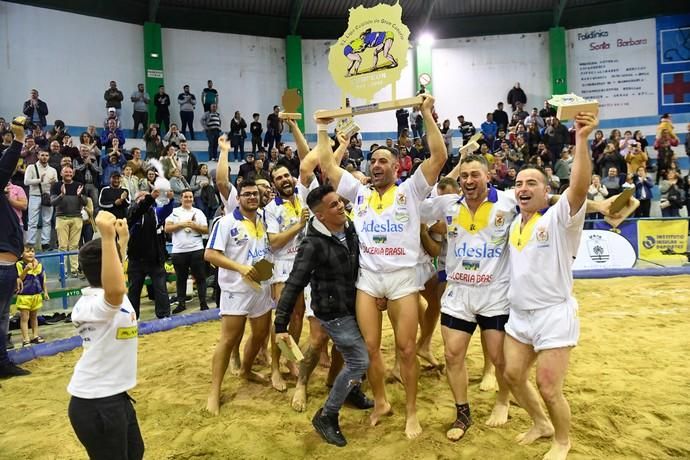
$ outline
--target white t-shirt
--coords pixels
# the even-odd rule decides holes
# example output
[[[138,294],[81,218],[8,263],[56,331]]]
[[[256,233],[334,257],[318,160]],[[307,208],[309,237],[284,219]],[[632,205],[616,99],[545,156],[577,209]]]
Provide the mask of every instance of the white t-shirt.
[[[294,204],[290,201],[277,196],[264,208],[266,222],[267,232],[271,234],[278,234],[286,231],[295,225],[299,225],[301,213],[304,206],[298,192],[294,194]],[[276,260],[294,260],[300,243],[304,235],[304,228],[282,247],[278,249],[273,253]]]
[[[465,199],[455,194],[441,195],[426,201],[422,211],[424,215],[436,220],[444,219],[447,226],[447,249],[445,261],[445,267],[448,282],[472,286],[478,286],[499,283],[508,283],[510,279],[508,257],[509,253],[506,249],[510,225],[516,214],[516,201],[513,195],[498,190],[489,186],[487,197],[473,215],[467,205]]]
[[[113,306],[107,303],[104,297],[104,290],[99,288],[84,288],[82,292],[82,296],[74,306],[71,316],[72,321],[83,341],[83,353],[76,365],[70,382],[67,389],[70,394],[79,398],[92,399],[112,396],[129,390],[136,385],[138,332],[138,325],[135,312],[127,296],[124,296],[122,304],[118,306]]]
[[[239,264],[248,265],[253,265],[264,258],[272,262],[272,257],[264,223],[261,217],[257,214],[256,224],[243,216],[238,208],[222,217],[215,226],[207,244],[207,248],[221,251],[225,256]],[[242,276],[237,272],[220,267],[218,275],[218,280],[221,290],[236,292],[253,292],[253,288],[243,280]],[[270,281],[263,281],[261,285],[269,285]]]
[[[184,228],[172,233],[172,253],[185,253],[204,249],[203,235],[189,228]],[[188,210],[180,206],[174,209],[172,213],[166,218],[166,222],[176,224],[181,222],[194,220],[197,224],[207,226],[208,222],[203,212],[199,209],[193,207]]]
[[[221,194],[219,194],[221,201],[224,205],[225,215],[231,214],[239,204],[237,190],[232,183],[229,183],[229,194],[227,199]]]
[[[428,184],[420,167],[413,175],[399,186],[393,185],[381,196],[373,189],[363,185],[348,172],[343,172],[338,188],[337,193],[353,203],[354,221],[360,242],[360,263],[362,268],[381,273],[391,272],[404,268],[415,267],[418,263],[420,250],[422,251],[420,237],[420,204],[431,191],[432,186]]]
[[[570,206],[567,197],[570,190],[566,190],[555,205],[551,206],[542,213],[536,213],[520,232],[522,217],[518,216],[514,221],[510,230],[510,263],[511,271],[509,297],[511,308],[520,311],[541,309],[561,304],[572,299],[573,278],[572,273],[572,264],[577,254],[585,219],[586,201],[574,216],[570,217]]]

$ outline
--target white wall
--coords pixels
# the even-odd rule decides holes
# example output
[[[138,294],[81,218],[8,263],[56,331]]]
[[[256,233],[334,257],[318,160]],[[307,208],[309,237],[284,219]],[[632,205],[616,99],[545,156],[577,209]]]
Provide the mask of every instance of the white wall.
[[[0,116],[8,118],[21,113],[23,102],[28,99],[30,89],[35,88],[39,90],[39,97],[47,103],[49,108],[48,123],[52,124],[55,119],[62,119],[69,126],[101,125],[105,116],[105,103],[103,94],[111,80],[116,80],[125,97],[123,104],[127,118],[124,126],[131,127],[131,102],[126,102],[144,76],[143,51],[143,26],[129,24],[0,1]]]
[[[319,109],[332,109],[341,107],[343,98],[342,92],[335,84],[328,70],[328,56],[330,48],[335,41],[317,40],[302,40],[302,58],[305,113],[310,114]],[[387,132],[396,130],[396,120],[393,113],[380,113],[360,116],[357,117],[357,122],[363,132]],[[408,65],[402,70],[401,77],[396,86],[396,98],[402,98],[414,96],[414,62],[410,51],[407,58]],[[372,102],[392,100],[392,88],[383,89],[374,95]],[[306,127],[307,132],[315,132],[316,128],[312,116],[307,116]],[[363,100],[352,97],[350,101],[352,106],[368,103]]]
[[[434,92],[439,98],[436,108],[441,121],[446,118],[450,119],[452,128],[457,126],[456,116],[462,114],[478,128],[485,119],[487,112],[493,112],[498,101],[504,101],[504,109],[511,117],[511,109],[506,101],[508,92],[516,81],[520,83],[527,96],[527,107],[542,107],[544,99],[550,97],[550,79],[548,39],[548,33],[534,33],[439,40],[434,43],[432,51],[432,76]]]
[[[281,103],[281,97],[286,85],[285,56],[285,41],[281,39],[174,29],[162,29],[162,40],[166,90],[171,98],[171,121],[179,122],[179,106],[176,99],[184,84],[190,84],[190,90],[197,96],[197,106],[195,116],[195,130],[201,129],[199,120],[204,111],[201,102],[201,91],[207,86],[207,80],[211,79],[219,93],[219,110],[223,119],[223,130],[229,130],[229,120],[233,117],[235,110],[239,110],[247,122],[251,123],[251,115],[254,111],[261,113],[261,122],[265,125],[266,116],[271,112],[274,105]]]

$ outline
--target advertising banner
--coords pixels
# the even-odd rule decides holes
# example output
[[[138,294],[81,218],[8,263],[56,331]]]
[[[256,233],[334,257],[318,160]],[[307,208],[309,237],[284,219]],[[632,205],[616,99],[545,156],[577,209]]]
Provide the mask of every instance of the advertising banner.
[[[611,269],[632,268],[635,264],[637,258],[633,247],[628,240],[616,232],[605,230],[584,230],[582,236],[577,256],[572,268],[576,270],[607,269]]]
[[[640,259],[664,264],[669,262],[686,261],[685,256],[680,256],[664,255],[663,251],[671,250],[669,251],[683,253],[687,251],[688,237],[688,221],[684,219],[677,220],[638,220],[638,251]]]

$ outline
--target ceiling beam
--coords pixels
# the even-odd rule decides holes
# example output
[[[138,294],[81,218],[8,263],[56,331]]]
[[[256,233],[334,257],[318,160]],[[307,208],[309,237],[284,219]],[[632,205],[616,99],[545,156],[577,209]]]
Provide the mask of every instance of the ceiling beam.
[[[289,35],[295,35],[297,31],[303,7],[303,0],[292,0],[290,11],[290,15],[289,19],[288,26]]]
[[[562,15],[564,10],[566,6],[567,0],[556,0],[556,5],[555,3],[554,8],[553,27],[559,27]]]
[[[156,23],[156,19],[160,2],[160,0],[149,0],[148,5],[148,21]]]
[[[438,0],[426,0],[427,8],[415,34],[417,36],[428,30],[429,23],[435,6]]]

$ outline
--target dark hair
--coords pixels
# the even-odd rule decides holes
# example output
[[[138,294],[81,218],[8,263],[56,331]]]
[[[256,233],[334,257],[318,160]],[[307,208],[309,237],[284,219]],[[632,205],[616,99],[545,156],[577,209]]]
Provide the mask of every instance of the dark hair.
[[[79,264],[88,282],[91,287],[102,287],[101,273],[102,265],[102,240],[100,238],[89,241],[80,248],[78,256]]]
[[[313,212],[322,202],[323,198],[328,194],[336,190],[329,184],[325,184],[318,187],[309,192],[307,196],[306,201],[308,206]]]
[[[28,250],[34,250],[35,252],[35,248],[33,244],[29,243],[25,243],[23,247],[25,251]]]
[[[451,177],[444,177],[439,180],[437,187],[441,189],[451,188],[456,191],[460,191],[460,187],[456,179],[455,179]]]
[[[186,188],[180,192],[180,197],[186,193],[188,193],[188,192],[193,194],[194,193],[190,188]]]
[[[487,159],[484,156],[480,155],[471,154],[463,158],[460,163],[463,164],[474,162],[478,162],[479,163],[485,168],[488,170],[489,167]]]
[[[237,189],[238,195],[240,194],[243,188],[250,187],[258,187],[256,183],[253,179],[249,178],[248,179],[244,179],[238,186],[237,184]]]
[[[260,115],[260,114],[255,112],[255,113],[252,114],[252,117],[259,117]]]
[[[399,157],[399,153],[397,149],[393,148],[390,148],[386,146],[379,146],[370,153],[372,154],[380,150],[384,150],[388,152],[396,159]]]
[[[527,164],[518,171],[521,172],[527,170],[535,170],[541,173],[545,183],[548,184],[548,178],[546,174],[545,169],[534,164]]]
[[[275,184],[275,181],[274,172],[282,168],[286,169],[290,175],[291,175],[290,171],[288,167],[282,164],[278,164],[271,169],[270,174],[272,180]],[[262,161],[259,159],[255,161]]]
[[[157,88],[161,89],[159,88],[164,88],[164,85],[158,85],[160,86]]]

